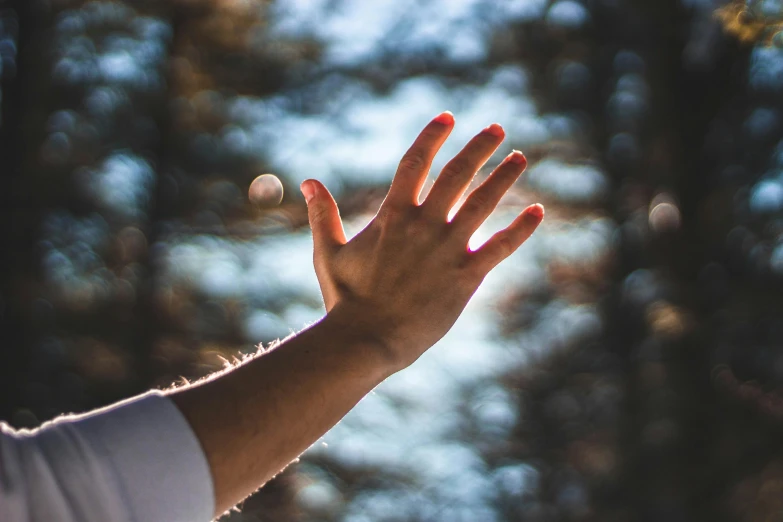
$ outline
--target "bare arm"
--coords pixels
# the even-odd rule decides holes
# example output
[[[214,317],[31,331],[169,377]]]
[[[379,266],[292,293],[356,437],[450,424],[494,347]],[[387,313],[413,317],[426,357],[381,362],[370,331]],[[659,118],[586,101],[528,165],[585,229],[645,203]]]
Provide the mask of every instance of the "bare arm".
[[[371,340],[361,335],[361,326],[337,316],[331,315],[269,352],[216,379],[173,394],[172,398],[191,424],[204,450],[211,469],[215,491],[216,515],[224,512],[249,495],[285,467],[339,420],[368,392],[390,374],[389,364]]]
[[[526,208],[515,221],[476,251],[469,251],[467,241],[526,167],[524,155],[513,151],[468,198],[451,222],[446,217],[473,177],[503,140],[503,130],[495,124],[482,131],[444,168],[424,203],[417,202],[433,158],[453,127],[453,117],[445,112],[428,124],[402,160],[386,198],[373,222],[347,243],[336,204],[324,186],[313,179],[303,183],[314,240],[314,263],[328,313],[321,321],[268,352],[215,379],[174,392],[171,397],[189,421],[207,456],[215,486],[216,516],[235,505],[286,466],[349,411],[369,391],[388,376],[410,365],[450,329],[487,273],[528,239],[544,217],[540,204]]]

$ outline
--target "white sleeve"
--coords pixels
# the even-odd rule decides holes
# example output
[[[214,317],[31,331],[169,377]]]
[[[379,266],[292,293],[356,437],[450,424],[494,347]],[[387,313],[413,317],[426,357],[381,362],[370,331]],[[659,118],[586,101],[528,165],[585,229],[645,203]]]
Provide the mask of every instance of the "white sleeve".
[[[40,430],[15,432],[0,422],[0,522],[48,522],[56,520],[66,522],[206,522],[212,519],[214,508],[214,492],[208,463],[197,439],[185,418],[170,399],[156,391],[79,417],[62,418],[46,424]]]

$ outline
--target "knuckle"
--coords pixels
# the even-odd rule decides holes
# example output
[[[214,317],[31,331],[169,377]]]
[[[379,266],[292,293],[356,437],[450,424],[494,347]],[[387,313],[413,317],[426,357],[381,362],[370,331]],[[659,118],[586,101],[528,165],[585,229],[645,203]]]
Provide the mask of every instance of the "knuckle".
[[[472,194],[465,202],[463,206],[466,212],[473,214],[478,214],[482,212],[491,205],[491,203],[487,195],[482,192],[478,191]]]
[[[426,158],[422,153],[418,151],[412,150],[405,154],[402,159],[400,163],[400,168],[403,170],[408,170],[417,171],[423,169],[426,165]]]
[[[323,206],[317,206],[312,208],[310,212],[310,217],[311,221],[316,223],[324,221],[328,215],[328,210]]]
[[[430,228],[430,224],[424,217],[420,212],[416,212],[412,215],[411,215],[406,227],[406,233],[411,236],[418,236],[425,232]]]
[[[509,234],[504,234],[498,238],[498,246],[500,251],[502,255],[507,256],[514,252],[516,247],[512,239]]]
[[[476,270],[476,264],[473,258],[473,256],[466,254],[460,258],[457,262],[456,267],[461,273],[469,274]]]
[[[406,233],[408,237],[418,237],[425,233],[427,228],[425,223],[417,220],[410,223],[407,228]]]
[[[381,223],[394,223],[398,221],[403,216],[405,212],[403,208],[399,206],[389,203],[382,206],[378,213],[378,218]]]
[[[459,268],[464,276],[463,279],[470,284],[476,285],[477,283],[481,281],[486,274],[487,268],[483,259],[475,254],[469,254],[471,255],[466,255]]]
[[[440,126],[435,127],[427,126],[422,131],[417,139],[417,143],[426,144],[431,144],[436,143],[439,139],[443,132],[443,128]]]
[[[449,178],[457,177],[470,169],[470,163],[464,159],[456,158],[449,162],[446,166],[442,172],[442,176]]]
[[[434,249],[443,245],[443,243],[449,236],[450,229],[449,224],[438,219],[434,219],[425,213],[415,212],[407,222],[405,228],[405,234],[410,238],[415,238],[424,242],[429,245]]]

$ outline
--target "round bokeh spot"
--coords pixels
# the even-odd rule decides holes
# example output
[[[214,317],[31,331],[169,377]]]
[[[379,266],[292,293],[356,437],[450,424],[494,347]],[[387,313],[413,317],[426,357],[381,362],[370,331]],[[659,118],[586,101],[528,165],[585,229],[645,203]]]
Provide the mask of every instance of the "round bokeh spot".
[[[282,184],[278,177],[272,174],[267,173],[256,177],[250,185],[248,195],[250,202],[260,208],[269,208],[274,207],[280,204],[283,198],[284,189]]]

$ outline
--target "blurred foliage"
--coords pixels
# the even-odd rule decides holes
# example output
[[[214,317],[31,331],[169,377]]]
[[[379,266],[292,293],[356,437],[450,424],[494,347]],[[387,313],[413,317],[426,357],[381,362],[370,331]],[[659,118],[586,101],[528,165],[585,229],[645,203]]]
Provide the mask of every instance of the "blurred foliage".
[[[507,128],[508,146],[525,150],[532,165],[474,242],[502,226],[526,203],[540,200],[548,207],[545,227],[490,276],[452,333],[411,368],[382,384],[303,458],[225,520],[470,521],[776,520],[781,510],[783,393],[783,54],[780,1],[640,0],[379,1],[341,0],[186,0],[152,1],[8,0],[0,4],[0,170],[5,174],[0,192],[0,419],[28,428],[64,412],[87,410],[148,389],[202,376],[323,314],[312,268],[305,209],[295,190],[305,177],[321,177],[337,195],[349,234],[360,230],[378,207],[398,158],[427,119],[445,108],[454,110],[459,124],[435,165],[439,166],[477,130],[496,120]],[[253,207],[245,196],[251,180],[268,171],[279,176],[284,188],[283,204],[273,209]]]
[[[781,38],[780,34],[783,30],[783,17],[780,2],[736,0],[716,10],[716,16],[722,23],[727,31],[746,43],[754,43],[762,41],[767,44],[772,44]]]

